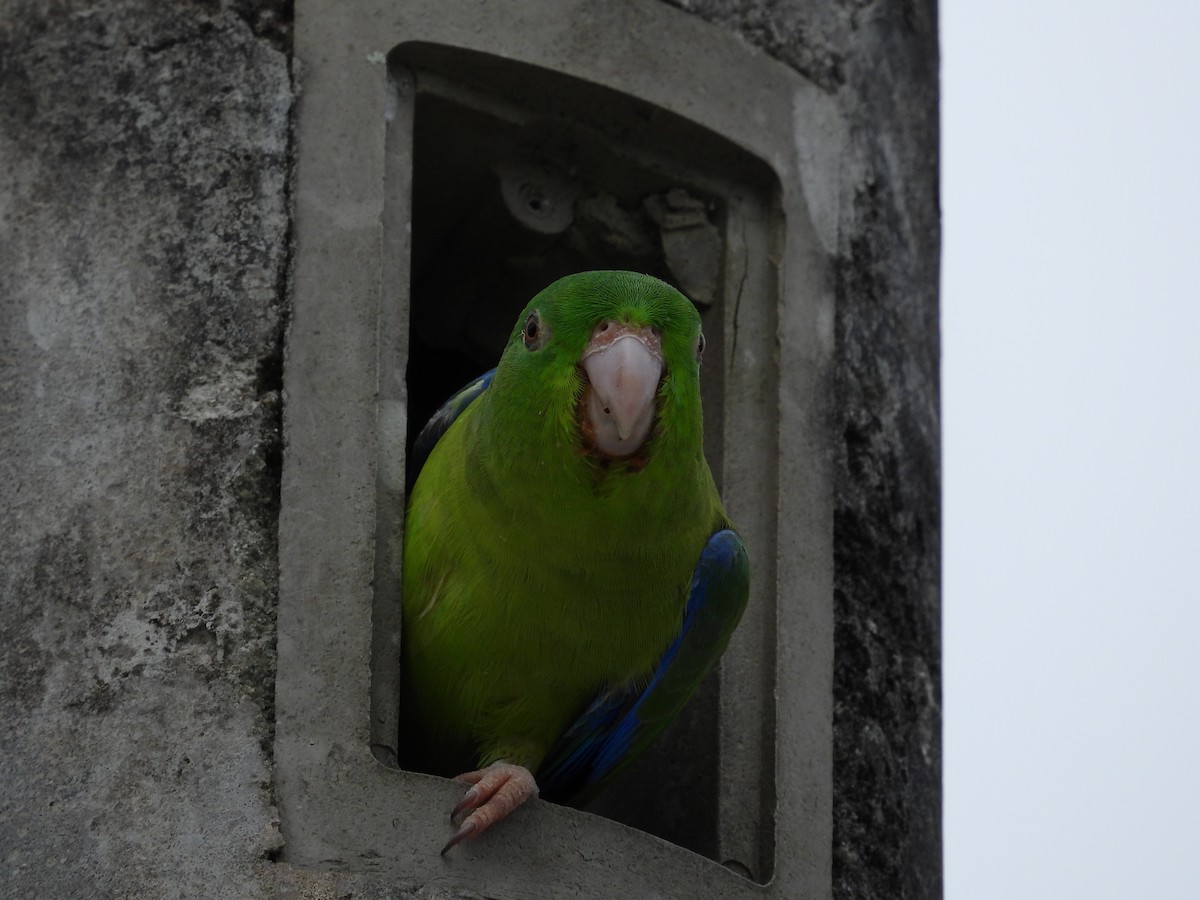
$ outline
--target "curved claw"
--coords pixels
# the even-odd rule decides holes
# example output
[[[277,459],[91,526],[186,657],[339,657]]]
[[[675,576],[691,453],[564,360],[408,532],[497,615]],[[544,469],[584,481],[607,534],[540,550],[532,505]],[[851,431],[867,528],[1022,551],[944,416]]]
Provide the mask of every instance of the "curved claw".
[[[469,838],[476,832],[477,828],[476,823],[469,821],[462,824],[441,850],[440,855],[444,856],[447,852],[459,843]]]
[[[463,841],[474,838],[505,818],[525,802],[538,795],[538,787],[532,773],[524,767],[499,761],[485,768],[457,776],[455,780],[472,785],[451,812],[451,820],[460,826],[441,850],[441,856]],[[460,823],[458,818],[467,813]]]

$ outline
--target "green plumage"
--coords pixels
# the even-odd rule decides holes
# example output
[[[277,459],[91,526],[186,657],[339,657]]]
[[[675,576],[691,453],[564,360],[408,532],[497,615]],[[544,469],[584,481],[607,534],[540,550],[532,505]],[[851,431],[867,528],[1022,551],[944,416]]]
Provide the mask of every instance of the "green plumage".
[[[534,298],[518,320],[490,386],[459,415],[430,453],[412,492],[405,529],[402,667],[402,743],[410,767],[450,775],[503,758],[536,771],[543,758],[598,693],[616,687],[644,684],[681,628],[690,583],[701,552],[713,532],[729,526],[703,454],[698,351],[701,320],[690,302],[671,287],[647,276],[621,272],[592,272],[561,279]],[[628,459],[610,459],[589,449],[581,430],[581,398],[587,379],[579,361],[597,324],[605,320],[655,328],[665,368],[657,393],[655,424],[640,452]],[[719,654],[745,601],[744,588],[724,634],[717,636]],[[524,325],[536,310],[539,339],[530,350]]]

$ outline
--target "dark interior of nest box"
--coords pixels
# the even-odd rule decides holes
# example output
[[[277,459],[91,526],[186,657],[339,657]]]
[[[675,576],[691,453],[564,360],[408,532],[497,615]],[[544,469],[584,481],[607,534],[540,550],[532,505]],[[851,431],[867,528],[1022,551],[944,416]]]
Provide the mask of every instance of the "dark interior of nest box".
[[[661,110],[604,88],[502,61],[495,70],[472,54],[428,68],[428,53],[417,47],[391,65],[413,84],[410,303],[407,379],[408,446],[437,407],[462,386],[496,364],[522,308],[536,293],[561,276],[590,269],[628,269],[653,275],[679,288],[700,310],[708,346],[702,372],[707,454],[719,487],[721,480],[723,358],[727,256],[728,172],[754,168],[722,139]],[[718,680],[713,672],[705,681],[677,723],[588,808],[712,858],[717,858]]]

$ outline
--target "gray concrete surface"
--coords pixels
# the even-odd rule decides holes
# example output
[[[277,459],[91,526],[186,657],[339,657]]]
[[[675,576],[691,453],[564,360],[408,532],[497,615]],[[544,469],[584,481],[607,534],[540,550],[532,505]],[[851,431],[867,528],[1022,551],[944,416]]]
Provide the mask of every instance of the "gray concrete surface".
[[[354,873],[343,858],[287,863],[274,802],[278,788],[274,751],[281,360],[290,299],[289,116],[294,100],[290,3],[156,4],[140,0],[12,2],[0,10],[0,486],[4,588],[0,604],[0,895],[16,897],[388,897],[545,896],[546,875],[564,862],[539,839],[548,834],[581,868],[629,873],[578,895],[633,894],[674,865],[676,851],[615,825],[540,805],[490,851],[502,879],[470,888],[420,855],[421,835],[435,844],[440,824],[418,823],[408,850],[388,845],[390,822],[376,822]],[[831,377],[824,396],[831,415],[833,610],[830,889],[838,898],[940,897],[939,474],[937,368],[937,56],[935,3],[787,2],[783,0],[681,0],[671,3],[792,67],[816,85],[848,132],[835,183],[802,184],[832,266]],[[351,802],[373,777],[364,724],[327,771],[369,773],[342,793]],[[404,802],[444,807],[453,788],[414,776]],[[377,860],[410,855],[410,875]],[[686,878],[663,887],[663,897],[692,887]],[[726,883],[694,870],[718,896]],[[353,551],[370,554],[369,528]],[[323,696],[327,685],[298,684]]]
[[[760,0],[666,0],[720,26],[734,30],[828,90],[851,125],[850,149],[844,161],[839,197],[836,379],[837,476],[834,519],[835,599],[833,891],[837,898],[941,897],[941,839],[940,446],[938,284],[940,246],[937,1],[892,2]]]
[[[280,845],[271,799],[280,363],[287,263],[290,83],[286,40],[268,11],[132,3],[6,4],[0,17],[0,408],[3,421],[3,589],[0,623],[0,893],[7,897],[203,896],[219,883],[224,896],[260,896],[265,859]]]

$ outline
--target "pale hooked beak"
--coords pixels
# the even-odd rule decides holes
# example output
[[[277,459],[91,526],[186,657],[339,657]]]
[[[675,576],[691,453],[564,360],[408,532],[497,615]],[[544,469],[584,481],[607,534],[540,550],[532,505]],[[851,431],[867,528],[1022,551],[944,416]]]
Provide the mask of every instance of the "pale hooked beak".
[[[603,453],[616,457],[630,456],[637,451],[647,439],[655,420],[657,391],[664,367],[659,336],[648,326],[639,327],[608,321],[596,326],[581,359],[581,364],[590,383],[585,399],[584,413],[590,424],[594,444]]]

